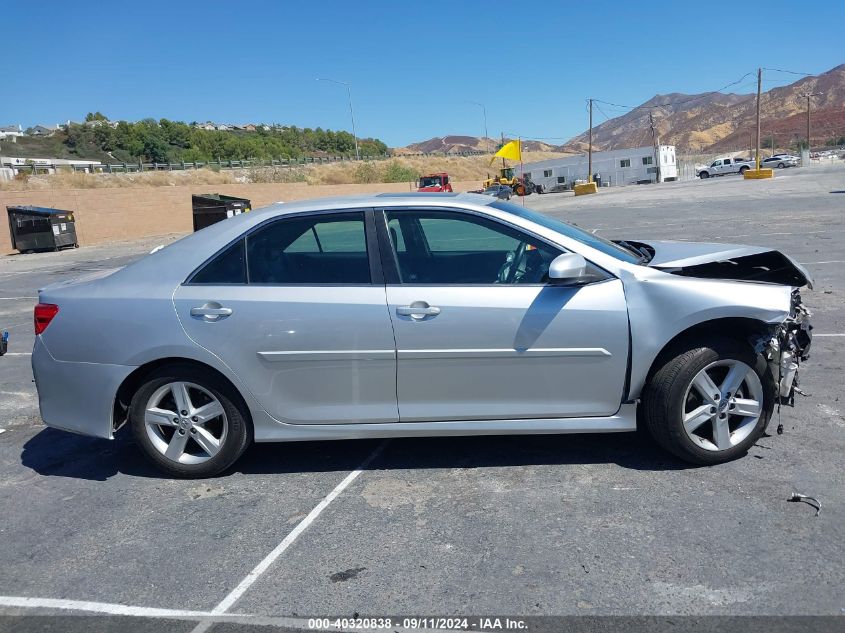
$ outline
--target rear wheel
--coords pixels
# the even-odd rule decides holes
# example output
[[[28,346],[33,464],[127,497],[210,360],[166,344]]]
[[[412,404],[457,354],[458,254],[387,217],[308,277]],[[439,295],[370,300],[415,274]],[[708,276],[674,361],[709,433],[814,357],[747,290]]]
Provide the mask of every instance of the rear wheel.
[[[742,343],[721,339],[678,348],[663,357],[662,364],[650,379],[643,393],[643,411],[649,432],[662,447],[685,461],[701,465],[721,463],[742,456],[764,431],[773,410],[775,383],[764,358]]]
[[[229,384],[215,375],[196,367],[175,365],[154,371],[135,393],[130,406],[130,422],[134,436],[146,457],[161,469],[173,476],[187,478],[212,477],[231,466],[242,454],[249,444],[251,437],[247,411]]]
[[[746,166],[744,166],[739,169],[739,173],[740,175],[744,175],[746,171],[748,171],[749,168]]]

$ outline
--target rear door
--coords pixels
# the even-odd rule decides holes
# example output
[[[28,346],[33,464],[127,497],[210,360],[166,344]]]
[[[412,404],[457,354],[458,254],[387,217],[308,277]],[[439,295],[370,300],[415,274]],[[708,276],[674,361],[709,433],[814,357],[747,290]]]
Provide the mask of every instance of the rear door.
[[[619,409],[625,378],[628,348],[628,315],[621,282],[593,266],[593,282],[571,288],[547,283],[548,264],[562,251],[538,238],[486,217],[460,210],[388,209],[382,219],[382,252],[393,256],[384,265],[393,277],[387,285],[387,296],[397,344],[397,387],[400,421],[473,420],[606,416]]]
[[[395,388],[395,347],[378,260],[372,213],[359,210],[282,217],[263,224],[213,258],[179,289],[174,296],[175,308],[189,338],[216,355],[241,378],[264,408],[278,420],[291,423],[395,422],[398,418]]]

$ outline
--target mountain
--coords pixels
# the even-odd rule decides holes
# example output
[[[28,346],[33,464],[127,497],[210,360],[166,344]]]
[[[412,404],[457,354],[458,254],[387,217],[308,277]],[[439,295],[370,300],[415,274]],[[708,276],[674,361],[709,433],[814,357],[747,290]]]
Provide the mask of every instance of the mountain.
[[[501,139],[458,135],[452,135],[441,137],[436,137],[428,140],[410,144],[406,147],[392,149],[393,154],[430,153],[440,153],[449,154],[476,151],[494,151],[501,143]],[[523,151],[533,151],[552,152],[559,151],[558,147],[540,141],[523,139],[522,144]],[[505,142],[513,140],[506,137]]]
[[[613,149],[644,146],[653,143],[648,114],[653,116],[655,129],[661,143],[675,145],[682,151],[745,149],[751,147],[756,130],[756,95],[712,92],[693,95],[677,93],[657,95],[623,115],[606,121],[593,128],[593,149]],[[845,135],[845,63],[819,75],[805,77],[791,84],[764,92],[761,99],[761,135],[764,140],[773,133],[776,147],[785,147],[806,137],[806,98],[800,95],[808,93],[821,93],[812,98],[811,119],[812,145],[823,145],[828,139]],[[586,131],[563,144],[569,151],[582,151],[587,147],[588,135]]]

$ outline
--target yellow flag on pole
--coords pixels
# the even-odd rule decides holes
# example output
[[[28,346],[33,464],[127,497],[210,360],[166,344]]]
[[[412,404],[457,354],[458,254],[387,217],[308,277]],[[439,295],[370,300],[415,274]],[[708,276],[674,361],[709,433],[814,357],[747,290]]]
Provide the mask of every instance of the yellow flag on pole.
[[[490,162],[491,164],[498,157],[508,159],[515,161],[521,161],[521,145],[519,140],[515,140],[507,143],[497,152],[495,153]]]

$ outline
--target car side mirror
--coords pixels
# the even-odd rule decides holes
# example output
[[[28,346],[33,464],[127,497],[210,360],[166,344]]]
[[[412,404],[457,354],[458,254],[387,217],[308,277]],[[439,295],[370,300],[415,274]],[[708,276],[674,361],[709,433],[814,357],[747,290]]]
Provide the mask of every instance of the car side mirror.
[[[562,284],[578,282],[586,276],[586,271],[587,263],[582,255],[574,253],[563,253],[554,259],[550,265],[548,275],[551,283]]]

